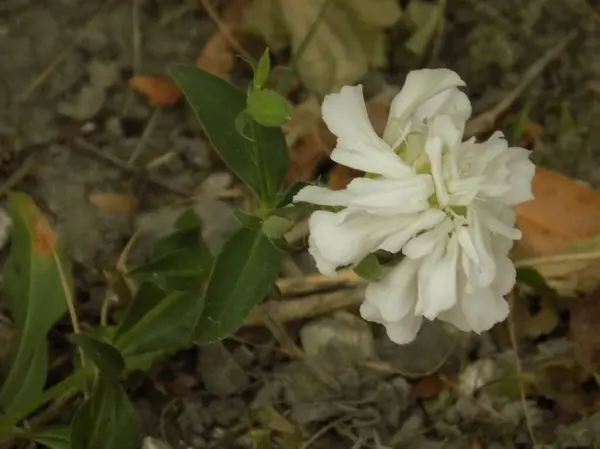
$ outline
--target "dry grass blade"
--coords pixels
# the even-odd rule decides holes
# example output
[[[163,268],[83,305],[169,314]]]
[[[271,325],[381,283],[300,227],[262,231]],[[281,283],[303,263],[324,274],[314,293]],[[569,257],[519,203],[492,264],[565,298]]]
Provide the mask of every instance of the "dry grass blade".
[[[326,289],[349,287],[353,287],[364,282],[352,269],[344,269],[339,271],[336,277],[325,276],[320,274],[313,274],[300,277],[286,278],[282,278],[277,281],[277,286],[281,294],[290,296],[295,295],[300,295]]]
[[[261,305],[255,307],[247,317],[244,323],[247,327],[264,325],[264,317],[265,311],[278,322],[283,323],[327,314],[341,309],[358,307],[364,299],[364,287],[357,287],[353,289],[341,290],[328,293],[315,294],[296,299],[288,300],[270,300]]]
[[[29,85],[19,96],[20,102],[24,102],[28,100],[31,95],[40,87],[45,83],[50,76],[76,47],[81,41],[92,26],[97,21],[101,14],[114,0],[106,0],[100,7],[94,15],[86,25],[77,35],[72,41],[70,45],[38,76]]]

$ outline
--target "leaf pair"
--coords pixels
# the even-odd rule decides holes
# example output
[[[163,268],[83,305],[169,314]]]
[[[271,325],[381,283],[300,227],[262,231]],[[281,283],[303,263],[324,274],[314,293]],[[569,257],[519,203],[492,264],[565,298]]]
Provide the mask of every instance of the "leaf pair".
[[[256,192],[262,203],[269,207],[273,205],[284,181],[288,163],[288,155],[284,135],[280,128],[262,126],[253,120],[246,123],[244,129],[245,136],[238,132],[235,122],[246,109],[246,94],[224,80],[200,69],[179,66],[172,68],[170,72],[182,89],[199,120],[210,141],[233,172]],[[256,108],[262,108],[260,97],[253,103]]]
[[[254,305],[267,295],[279,273],[284,253],[274,244],[290,224],[288,220],[269,215],[272,209],[285,205],[280,201],[287,196],[283,186],[289,159],[283,132],[271,118],[281,115],[277,101],[273,101],[274,92],[263,89],[269,74],[268,52],[264,53],[255,71],[253,83],[248,96],[226,81],[199,69],[184,67],[171,68],[171,74],[181,87],[195,112],[212,144],[232,171],[255,191],[261,201],[261,209],[266,220],[242,214],[237,215],[243,225],[225,244],[215,262],[208,283],[205,295],[204,309],[195,327],[193,337],[196,343],[207,343],[229,336],[239,328]],[[252,119],[239,120],[247,113]],[[262,126],[257,121],[270,126]]]

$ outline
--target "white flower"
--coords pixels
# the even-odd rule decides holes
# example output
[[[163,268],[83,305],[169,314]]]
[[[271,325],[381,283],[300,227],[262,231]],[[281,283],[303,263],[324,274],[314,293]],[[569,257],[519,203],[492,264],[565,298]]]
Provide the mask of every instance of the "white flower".
[[[366,177],[353,180],[344,190],[335,191],[315,186],[304,187],[295,197],[294,201],[341,208],[336,212],[321,209],[310,216],[309,250],[321,273],[334,276],[338,267],[356,265],[368,255],[378,250],[403,254],[404,258],[395,267],[387,268],[382,280],[368,285],[361,313],[365,319],[383,324],[390,338],[397,343],[406,343],[415,338],[423,319],[442,319],[465,331],[483,332],[507,317],[508,307],[504,297],[514,286],[515,269],[508,256],[513,240],[520,238],[520,233],[515,227],[514,205],[532,198],[531,183],[535,169],[523,148],[510,148],[500,132],[484,142],[462,141],[464,126],[471,112],[470,100],[458,88],[465,85],[457,74],[448,69],[414,71],[409,74],[401,91],[392,101],[387,125],[382,138],[378,137],[369,122],[362,94],[362,86],[344,87],[341,92],[327,96],[322,105],[324,121],[339,140],[330,157],[336,162],[369,173]]]

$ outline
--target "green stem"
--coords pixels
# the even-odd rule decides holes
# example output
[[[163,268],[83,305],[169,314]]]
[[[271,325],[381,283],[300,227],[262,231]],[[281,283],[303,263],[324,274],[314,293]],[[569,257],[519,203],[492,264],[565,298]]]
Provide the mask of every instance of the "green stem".
[[[20,410],[18,410],[4,417],[0,421],[0,437],[4,437],[14,435],[14,431],[16,424],[26,418],[38,409],[47,403],[65,394],[71,390],[79,387],[87,378],[91,374],[93,374],[93,370],[80,368],[80,369],[58,383],[43,392],[36,400]]]
[[[252,122],[251,130],[253,139],[252,140],[252,145],[254,153],[254,160],[259,172],[260,188],[261,193],[260,196],[260,206],[261,216],[264,218],[273,205],[267,199],[270,193],[268,176],[265,171],[265,162],[262,157],[262,153],[257,139],[256,124]]]

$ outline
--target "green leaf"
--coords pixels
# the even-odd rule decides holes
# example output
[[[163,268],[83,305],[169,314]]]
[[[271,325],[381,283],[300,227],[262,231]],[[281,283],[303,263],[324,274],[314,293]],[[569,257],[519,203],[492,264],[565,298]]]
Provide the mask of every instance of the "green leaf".
[[[285,217],[296,216],[310,212],[314,210],[315,206],[311,204],[307,203],[298,203],[279,208],[270,210],[267,216],[274,216]]]
[[[277,208],[281,208],[288,205],[292,202],[294,196],[303,188],[307,186],[313,185],[312,183],[305,181],[297,181],[285,190],[281,192],[277,199],[276,206]]]
[[[14,319],[17,332],[16,340],[13,349],[10,368],[0,391],[0,407],[6,411],[21,408],[41,393],[46,375],[46,366],[41,366],[46,359],[45,339],[50,329],[67,311],[66,288],[71,295],[72,285],[69,265],[57,245],[57,237],[50,227],[44,216],[28,196],[18,193],[14,193],[9,196],[9,207],[13,225],[13,234],[11,250],[3,271],[5,298]],[[32,373],[33,366],[39,371]]]
[[[363,259],[360,263],[353,268],[353,270],[357,275],[366,280],[371,282],[375,282],[380,280],[382,276],[382,269],[377,257],[375,254],[370,254]]]
[[[207,288],[205,299],[205,308],[194,330],[194,341],[199,344],[209,343],[226,337],[234,333],[241,325],[253,306],[261,300],[268,294],[280,271],[284,253],[274,246],[268,238],[259,230],[241,228],[227,241],[215,262]]]
[[[265,127],[278,127],[282,125],[291,118],[291,106],[285,98],[275,91],[266,90],[256,90],[250,93],[247,99],[247,111],[254,120]]]
[[[294,222],[287,218],[276,215],[272,215],[267,218],[263,224],[262,229],[266,236],[272,239],[278,239],[282,237],[288,231],[294,226]]]
[[[71,449],[139,449],[141,445],[140,423],[136,411],[121,386],[116,383],[100,378],[98,385],[91,397],[79,410],[75,416],[72,425],[70,438],[71,442]]]
[[[554,298],[558,297],[558,293],[551,287],[547,283],[543,276],[538,271],[531,267],[519,267],[516,271],[516,282],[529,286],[537,293],[543,296]]]
[[[103,375],[110,377],[117,380],[125,367],[125,363],[119,351],[109,343],[100,340],[86,333],[70,334],[68,339],[82,349],[86,357],[92,360],[94,364]]]
[[[117,330],[114,342],[117,347],[125,357],[159,351],[167,351],[179,348],[190,343],[194,326],[202,312],[204,300],[201,290],[192,291],[174,291],[166,292],[153,283],[145,282],[140,287],[123,321]]]
[[[202,260],[201,255],[195,248],[181,249],[176,250],[149,262],[129,272],[128,276],[137,281],[142,282],[152,282],[165,289],[169,290],[173,289],[182,290],[186,290],[195,288],[203,282],[208,276],[211,267],[208,261]]]
[[[178,66],[170,69],[170,73],[180,86],[202,125],[209,139],[222,158],[234,173],[254,190],[265,204],[270,205],[274,203],[277,194],[283,184],[289,160],[288,153],[283,132],[278,128],[268,128],[252,123],[248,131],[252,141],[241,136],[236,130],[235,125],[236,119],[241,112],[246,109],[246,95],[226,81],[200,69]]]
[[[254,72],[253,81],[253,85],[255,89],[261,89],[267,82],[269,77],[270,71],[270,58],[269,49],[267,48],[262,55]]]
[[[234,217],[238,222],[242,226],[246,228],[253,229],[258,229],[262,226],[263,220],[259,217],[245,213],[245,212],[239,209],[234,212]]]
[[[70,427],[66,426],[49,426],[27,434],[24,436],[28,439],[44,446],[50,449],[71,449],[70,442]]]

